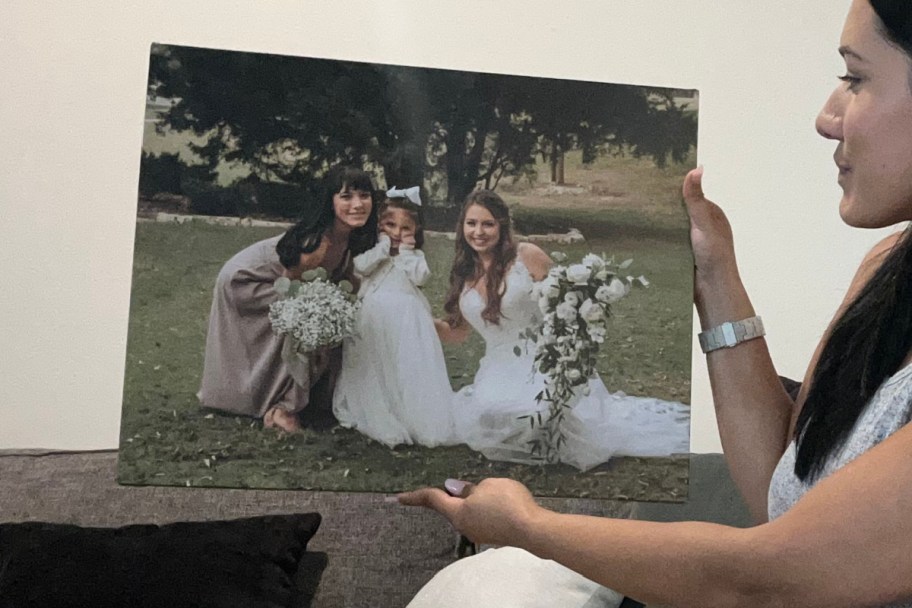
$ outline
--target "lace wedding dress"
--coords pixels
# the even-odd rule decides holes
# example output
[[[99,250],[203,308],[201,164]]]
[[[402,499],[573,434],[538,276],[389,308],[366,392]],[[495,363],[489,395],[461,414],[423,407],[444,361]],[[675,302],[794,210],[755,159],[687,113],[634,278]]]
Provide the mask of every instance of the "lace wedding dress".
[[[462,389],[454,396],[453,413],[456,432],[459,439],[492,460],[533,463],[528,442],[536,436],[528,420],[519,417],[541,411],[545,415],[548,409],[548,402],[536,403],[535,397],[544,387],[545,377],[534,370],[534,354],[518,336],[525,328],[538,325],[540,318],[538,306],[531,294],[533,278],[521,260],[517,259],[505,278],[506,287],[501,306],[503,316],[497,325],[485,322],[481,316],[486,302],[474,288],[465,290],[460,299],[460,308],[464,317],[484,339],[486,348],[473,384]],[[580,395],[562,423],[566,443],[560,449],[560,460],[584,471],[617,455],[638,456],[665,456],[689,451],[690,407],[682,403],[609,392],[601,380],[596,376],[589,381],[589,395]],[[517,357],[514,351],[517,345],[523,353]]]

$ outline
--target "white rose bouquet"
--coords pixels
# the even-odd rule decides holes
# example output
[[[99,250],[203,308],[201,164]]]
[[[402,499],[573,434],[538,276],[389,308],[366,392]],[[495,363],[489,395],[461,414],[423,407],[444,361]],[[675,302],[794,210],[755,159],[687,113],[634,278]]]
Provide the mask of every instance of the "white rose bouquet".
[[[534,343],[534,368],[545,377],[545,387],[536,397],[538,402],[546,401],[550,405],[545,419],[541,413],[527,416],[532,427],[541,429],[540,438],[532,441],[530,447],[533,455],[549,462],[559,461],[560,448],[564,440],[561,427],[565,409],[572,407],[579,396],[589,394],[589,381],[596,373],[596,356],[607,335],[607,322],[611,314],[611,306],[629,293],[631,285],[646,287],[650,284],[644,276],[634,277],[621,274],[631,265],[632,259],[616,264],[613,260],[591,253],[585,255],[580,263],[565,265],[568,256],[556,251],[551,256],[557,264],[551,268],[547,277],[533,285],[532,297],[537,299],[542,318],[541,326],[527,329],[520,337]],[[523,352],[517,346],[513,351],[519,356]]]
[[[354,335],[357,314],[361,306],[354,295],[352,284],[345,280],[335,284],[328,280],[326,271],[320,267],[303,273],[300,281],[281,277],[275,281],[274,287],[280,298],[270,305],[268,316],[274,333],[285,339],[282,355],[295,378],[299,366],[306,361],[307,356],[323,348],[337,345],[345,338]]]

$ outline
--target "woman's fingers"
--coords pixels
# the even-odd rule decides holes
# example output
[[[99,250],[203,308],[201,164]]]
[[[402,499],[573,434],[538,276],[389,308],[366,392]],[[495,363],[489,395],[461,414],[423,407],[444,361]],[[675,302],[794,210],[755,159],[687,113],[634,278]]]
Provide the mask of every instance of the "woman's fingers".
[[[703,167],[702,166],[692,170],[686,175],[683,186],[683,195],[686,203],[690,206],[691,204],[700,202],[706,200],[702,188]]]
[[[703,168],[699,167],[686,174],[683,186],[683,196],[692,227],[700,230],[709,229],[717,219],[716,206],[706,198],[702,186]]]
[[[452,496],[463,498],[465,498],[470,494],[474,487],[474,485],[466,481],[451,478],[446,480],[445,479],[444,487],[447,492]]]
[[[423,488],[418,490],[399,494],[397,497],[400,504],[408,506],[415,506],[429,508],[441,514],[449,520],[453,522],[463,504],[463,498],[459,498],[451,496],[439,488]]]

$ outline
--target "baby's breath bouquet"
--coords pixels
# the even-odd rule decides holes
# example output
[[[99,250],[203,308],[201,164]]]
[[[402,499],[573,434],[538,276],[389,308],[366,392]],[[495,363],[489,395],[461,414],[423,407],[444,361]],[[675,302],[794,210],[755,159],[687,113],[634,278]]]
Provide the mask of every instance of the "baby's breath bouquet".
[[[308,355],[323,348],[335,346],[354,333],[356,320],[360,305],[355,296],[352,284],[345,280],[337,284],[328,280],[326,272],[322,267],[302,273],[301,280],[292,280],[281,276],[273,285],[280,298],[270,305],[268,316],[274,333],[285,339],[282,354],[294,378],[298,380],[296,372],[300,370],[299,366],[306,363]]]
[[[533,455],[548,462],[557,462],[564,438],[561,428],[565,410],[572,407],[580,396],[589,394],[589,380],[596,375],[597,354],[607,335],[607,322],[611,314],[611,306],[628,294],[632,285],[646,287],[650,284],[644,276],[634,277],[625,274],[633,260],[615,261],[589,252],[580,263],[566,265],[567,255],[556,251],[551,257],[556,263],[544,279],[534,284],[532,296],[536,299],[543,317],[540,326],[527,329],[521,337],[534,343],[534,368],[545,377],[545,387],[536,397],[537,402],[548,402],[548,412],[528,416],[530,424],[542,432],[529,445]],[[518,347],[514,350],[519,356],[522,350]]]

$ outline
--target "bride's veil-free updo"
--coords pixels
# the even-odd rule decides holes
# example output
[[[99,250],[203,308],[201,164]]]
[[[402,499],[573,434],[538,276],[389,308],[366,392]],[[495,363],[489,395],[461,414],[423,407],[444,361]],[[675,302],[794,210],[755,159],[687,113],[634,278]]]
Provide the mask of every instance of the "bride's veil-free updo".
[[[443,310],[447,313],[447,320],[451,327],[458,327],[466,323],[459,306],[459,301],[468,280],[474,282],[484,276],[487,300],[481,316],[486,322],[498,325],[501,317],[501,301],[506,288],[505,281],[506,274],[516,258],[517,248],[513,237],[512,224],[509,209],[501,197],[491,190],[478,190],[469,194],[461,211],[456,228],[455,256],[450,274],[450,285]],[[465,238],[464,225],[468,209],[475,204],[487,209],[500,225],[500,237],[493,250],[493,262],[485,274],[479,255],[470,246]]]
[[[318,197],[320,206],[316,213],[312,213],[298,222],[286,232],[276,245],[276,251],[283,266],[291,269],[299,264],[301,254],[312,253],[320,245],[323,235],[333,224],[335,217],[333,199],[334,195],[344,190],[362,191],[371,193],[372,204],[370,214],[365,225],[352,231],[349,237],[349,249],[352,256],[357,255],[373,247],[377,242],[378,198],[369,174],[355,167],[341,166],[330,170],[322,180]]]

